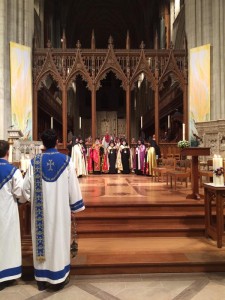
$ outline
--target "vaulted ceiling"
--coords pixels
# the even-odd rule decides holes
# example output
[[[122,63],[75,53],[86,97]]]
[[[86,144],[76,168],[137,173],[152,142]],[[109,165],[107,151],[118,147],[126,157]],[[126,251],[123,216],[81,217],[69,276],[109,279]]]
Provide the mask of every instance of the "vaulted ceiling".
[[[159,25],[160,10],[161,4],[169,0],[53,0],[45,0],[45,24],[46,24],[53,19],[54,29],[62,34],[62,29],[65,28],[67,41],[67,47],[74,47],[79,38],[83,48],[90,48],[91,40],[91,33],[93,28],[95,32],[96,46],[98,48],[106,48],[107,46],[109,36],[112,35],[114,42],[115,48],[124,48],[126,43],[126,38],[127,30],[129,30],[131,43],[131,48],[138,48],[142,40],[143,40],[148,48],[152,48],[153,46],[154,34]],[[48,34],[45,30],[45,35],[49,35]],[[47,41],[47,36],[44,37]]]

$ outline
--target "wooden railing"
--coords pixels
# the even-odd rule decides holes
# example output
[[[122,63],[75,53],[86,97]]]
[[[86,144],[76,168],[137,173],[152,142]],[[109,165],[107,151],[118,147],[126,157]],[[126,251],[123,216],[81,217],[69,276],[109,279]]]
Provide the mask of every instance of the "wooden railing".
[[[163,158],[172,157],[170,156],[174,157],[180,155],[180,147],[179,149],[176,142],[174,143],[164,143],[160,142],[159,145],[161,153],[161,155]]]

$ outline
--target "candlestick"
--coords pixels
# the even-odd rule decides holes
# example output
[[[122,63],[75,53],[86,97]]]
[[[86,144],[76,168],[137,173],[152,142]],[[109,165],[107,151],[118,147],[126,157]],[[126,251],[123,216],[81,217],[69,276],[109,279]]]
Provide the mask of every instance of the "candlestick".
[[[82,119],[83,118],[79,117],[79,129],[81,129],[82,125]]]
[[[141,129],[143,126],[143,116],[141,116]]]
[[[185,140],[185,124],[183,123],[182,127],[182,131],[183,135],[182,136],[182,140]]]
[[[51,129],[53,129],[53,117],[51,117]]]

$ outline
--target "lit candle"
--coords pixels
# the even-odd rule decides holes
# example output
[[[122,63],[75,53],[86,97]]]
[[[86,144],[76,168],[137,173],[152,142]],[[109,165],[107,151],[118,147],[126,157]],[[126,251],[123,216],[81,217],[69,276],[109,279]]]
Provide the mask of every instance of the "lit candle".
[[[213,160],[213,171],[217,171],[218,169],[223,167],[223,158],[219,155],[214,155]],[[216,186],[224,186],[224,176],[223,174],[219,175],[216,175],[214,172],[213,175],[213,184]]]
[[[51,129],[53,129],[53,117],[51,117]]]
[[[213,162],[213,170],[217,169],[216,168],[217,159],[217,155],[215,154],[214,153]]]
[[[12,155],[13,149],[11,144],[10,143],[9,150],[9,155],[8,160],[11,164],[13,160],[12,159]]]
[[[141,129],[143,126],[143,117],[141,115]]]
[[[168,115],[168,130],[170,127],[170,115]]]
[[[181,139],[185,140],[185,124],[183,122],[182,128],[183,138]]]
[[[83,118],[79,117],[79,129],[83,128],[82,127],[82,119]]]

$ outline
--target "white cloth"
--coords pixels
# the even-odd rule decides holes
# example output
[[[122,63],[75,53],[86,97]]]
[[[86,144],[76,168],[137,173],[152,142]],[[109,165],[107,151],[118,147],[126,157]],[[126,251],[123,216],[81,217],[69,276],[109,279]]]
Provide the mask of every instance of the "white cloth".
[[[78,143],[79,144],[75,144],[72,148],[71,158],[73,162],[74,166],[77,176],[78,177],[83,175],[86,176],[87,174],[87,168],[84,155],[82,148],[82,146]]]
[[[45,253],[45,262],[40,262],[36,260],[36,238],[34,194],[34,178],[32,160],[24,180],[24,187],[23,192],[26,199],[31,202],[31,223],[32,233],[33,255],[35,274],[35,279],[38,281],[46,281],[55,284],[63,282],[69,274],[70,268],[70,254],[71,232],[71,211],[76,212],[83,210],[85,208],[83,202],[79,184],[77,177],[75,176],[74,167],[71,159],[68,164],[56,180],[51,182],[44,180],[42,174],[43,207],[44,227]],[[49,153],[52,154],[49,161],[53,162],[57,165],[57,158],[54,159],[54,153]],[[48,155],[47,151],[42,156]],[[43,157],[42,166],[44,163],[44,158]],[[64,154],[58,154],[62,156]],[[55,171],[55,175],[58,170]]]
[[[21,277],[21,242],[20,229],[19,214],[18,209],[17,198],[23,201],[22,196],[23,179],[20,171],[11,165],[5,160],[0,159],[0,172],[1,176],[0,189],[0,282],[2,282],[14,279]]]

